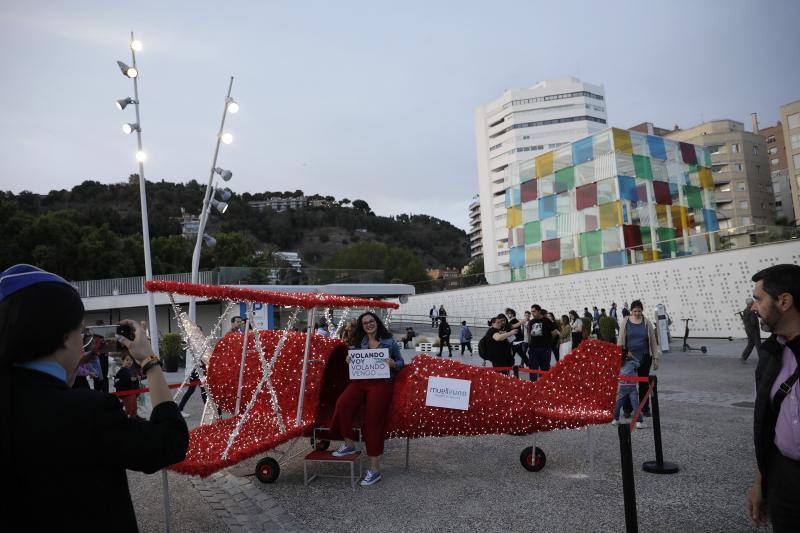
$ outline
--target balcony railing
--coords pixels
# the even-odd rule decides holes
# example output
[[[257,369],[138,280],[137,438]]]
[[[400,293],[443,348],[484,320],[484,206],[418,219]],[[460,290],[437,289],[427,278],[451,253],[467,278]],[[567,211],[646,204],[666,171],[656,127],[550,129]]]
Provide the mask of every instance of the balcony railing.
[[[115,278],[72,282],[72,284],[83,298],[124,295],[141,294],[145,293],[144,284],[145,276],[137,276],[139,277]],[[191,273],[178,273],[180,274],[154,275],[153,278],[157,280],[191,282]],[[199,283],[204,284],[217,284],[217,273],[213,271],[204,271],[199,273]]]

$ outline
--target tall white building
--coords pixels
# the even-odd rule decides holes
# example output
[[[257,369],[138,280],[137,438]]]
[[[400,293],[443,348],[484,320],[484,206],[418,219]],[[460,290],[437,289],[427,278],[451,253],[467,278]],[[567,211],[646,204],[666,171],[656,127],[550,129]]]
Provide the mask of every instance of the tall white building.
[[[471,202],[469,206],[469,230],[468,235],[470,242],[470,259],[481,256],[483,252],[482,247],[482,233],[480,213],[480,200],[478,195],[476,195]]]
[[[607,118],[603,86],[585,83],[571,76],[542,81],[527,89],[506,90],[501,97],[475,110],[477,160],[478,164],[482,243],[485,272],[508,269],[509,265],[508,230],[506,224],[505,189],[519,183],[519,169],[533,165],[533,157],[606,128]]]

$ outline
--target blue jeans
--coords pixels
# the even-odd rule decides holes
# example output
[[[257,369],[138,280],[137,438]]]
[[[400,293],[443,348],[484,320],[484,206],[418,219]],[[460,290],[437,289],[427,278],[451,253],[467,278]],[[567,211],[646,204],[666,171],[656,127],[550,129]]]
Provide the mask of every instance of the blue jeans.
[[[625,383],[618,385],[617,397],[614,410],[614,420],[619,420],[621,409],[627,398],[629,400],[632,407],[632,413],[636,412],[639,404],[638,391],[636,385],[632,384]],[[638,418],[639,423],[644,420],[641,413]]]
[[[530,362],[530,368],[546,371],[550,370],[550,362],[552,353],[552,349],[549,347],[536,347],[530,346],[528,351]],[[537,379],[539,375],[531,372],[530,378],[533,382]]]

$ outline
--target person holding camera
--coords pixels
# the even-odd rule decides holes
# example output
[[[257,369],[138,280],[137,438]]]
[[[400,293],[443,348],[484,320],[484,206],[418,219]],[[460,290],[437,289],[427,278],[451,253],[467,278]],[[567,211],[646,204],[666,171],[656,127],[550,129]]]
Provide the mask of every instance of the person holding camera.
[[[657,343],[657,339],[653,323],[643,315],[643,305],[640,300],[636,300],[631,303],[631,315],[623,319],[619,329],[618,346],[622,347],[623,355],[629,355],[638,361],[637,370],[638,377],[649,377],[651,366],[654,371],[658,369],[661,352]],[[647,391],[649,384],[641,381],[638,388],[638,401],[636,407],[625,404],[626,417],[631,411],[636,410]],[[643,416],[650,416],[649,400],[643,408]]]
[[[102,505],[91,505],[91,524],[103,524],[117,531],[137,531],[137,523],[127,482],[126,469],[152,473],[184,459],[189,441],[187,426],[172,399],[158,358],[154,355],[144,329],[132,320],[120,321],[121,325],[130,328],[129,338],[117,337],[147,375],[153,407],[150,421],[127,417],[117,397],[100,391],[70,388],[88,339],[83,336],[84,307],[76,289],[63,278],[29,265],[19,264],[0,273],[0,458],[6,490],[3,518],[9,524],[24,524],[29,531],[61,530],[88,502],[103,501]],[[28,334],[30,324],[39,322],[43,302],[47,302],[50,318],[34,337]],[[85,456],[86,450],[93,450],[93,460],[88,462],[75,459]]]

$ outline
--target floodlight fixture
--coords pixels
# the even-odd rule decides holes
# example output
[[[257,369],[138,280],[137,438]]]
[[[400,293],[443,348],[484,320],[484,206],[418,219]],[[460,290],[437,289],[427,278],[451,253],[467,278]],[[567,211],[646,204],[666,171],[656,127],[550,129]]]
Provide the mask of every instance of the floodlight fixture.
[[[125,97],[127,98],[116,100],[116,106],[119,110],[123,110],[130,104],[134,104],[138,103],[137,101],[129,97]]]
[[[121,61],[116,61],[123,75],[132,79],[138,77],[138,70],[135,68],[127,65]]]
[[[228,188],[223,188],[225,189],[216,189],[215,193],[216,191],[217,196],[221,201],[226,202],[230,199],[232,195],[232,191]]]
[[[140,133],[140,127],[138,123],[125,123],[122,127],[123,133],[128,134],[130,134],[135,131]]]
[[[131,40],[130,46],[132,50],[137,52],[142,50],[143,46],[141,41],[137,40],[133,40],[132,42]]]
[[[228,208],[228,204],[225,202],[216,200],[215,198],[211,198],[210,202],[211,206],[217,210],[220,214],[224,214]]]
[[[233,135],[228,132],[224,132],[220,137],[221,142],[228,145],[232,143],[233,141]]]
[[[217,242],[213,237],[209,235],[204,233],[203,238],[203,240],[207,247],[211,248],[215,246]]]
[[[225,170],[219,167],[217,167],[213,170],[218,174],[219,174],[224,181],[230,181],[232,177],[232,172],[229,170]]]
[[[142,150],[140,150],[136,152],[136,160],[141,163],[144,163],[147,159],[147,154]]]
[[[227,106],[227,111],[233,114],[237,113],[239,110],[239,105],[232,97],[228,97],[226,98]]]

